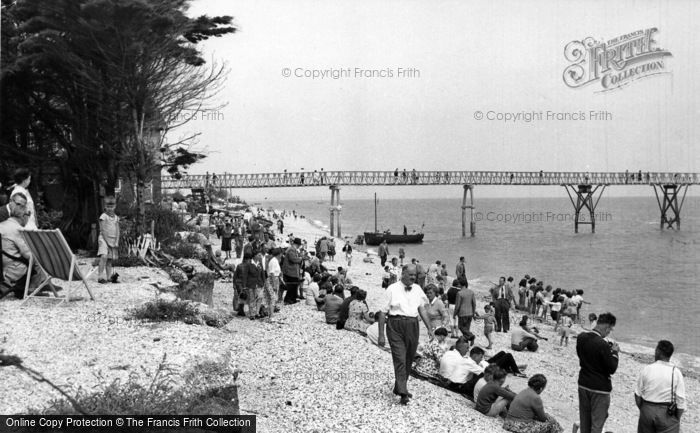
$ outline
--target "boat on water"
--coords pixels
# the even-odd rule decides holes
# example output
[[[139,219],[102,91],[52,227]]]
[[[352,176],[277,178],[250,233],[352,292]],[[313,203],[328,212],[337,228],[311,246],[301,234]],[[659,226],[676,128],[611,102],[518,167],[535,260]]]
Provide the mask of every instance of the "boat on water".
[[[404,234],[393,234],[389,231],[381,232],[377,231],[377,198],[375,192],[375,200],[374,204],[375,216],[374,232],[364,232],[364,241],[366,245],[378,245],[385,241],[389,244],[398,244],[419,243],[423,242],[424,235],[422,232],[423,227],[421,227],[421,233],[406,234],[404,229]]]

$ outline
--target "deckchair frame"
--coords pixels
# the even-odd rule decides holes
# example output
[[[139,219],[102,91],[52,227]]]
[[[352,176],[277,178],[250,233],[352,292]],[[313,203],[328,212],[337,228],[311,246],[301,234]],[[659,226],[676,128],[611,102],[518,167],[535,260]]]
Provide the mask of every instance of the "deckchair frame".
[[[29,294],[30,275],[26,278],[25,293],[23,304],[31,297],[41,298],[35,294],[48,284],[52,291],[57,298],[59,297],[54,286],[51,282],[51,278],[60,278],[47,271],[37,256],[41,256],[38,247],[34,242],[33,236],[39,235],[40,237],[43,233],[50,234],[57,234],[52,238],[58,240],[58,245],[53,245],[58,248],[57,252],[66,256],[70,255],[70,264],[67,274],[62,272],[62,276],[68,275],[67,282],[72,282],[74,278],[80,279],[90,295],[91,300],[95,300],[93,293],[87,283],[86,279],[97,269],[94,267],[85,275],[77,265],[76,257],[68,245],[61,231],[57,230],[19,230],[22,236],[30,250],[30,255],[28,268],[28,272],[32,271],[34,263],[41,269],[47,277],[42,283]],[[64,296],[58,304],[59,305],[67,300]]]

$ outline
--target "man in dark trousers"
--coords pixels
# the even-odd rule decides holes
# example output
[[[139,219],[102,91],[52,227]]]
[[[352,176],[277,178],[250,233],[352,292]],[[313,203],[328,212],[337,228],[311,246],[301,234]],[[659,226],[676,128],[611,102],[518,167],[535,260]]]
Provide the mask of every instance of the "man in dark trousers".
[[[383,240],[381,244],[379,245],[378,250],[378,254],[380,258],[382,268],[385,266],[389,252],[388,245],[386,241],[387,240]]]
[[[578,336],[576,349],[580,362],[580,370],[578,380],[580,426],[580,433],[602,433],[605,422],[608,416],[608,411],[610,404],[610,394],[612,390],[611,375],[615,373],[618,367],[618,360],[619,347],[617,343],[610,343],[605,339],[616,326],[616,317],[610,313],[603,313],[599,317],[595,328],[590,332],[584,332]]]
[[[506,285],[506,278],[502,276],[499,280],[499,284],[494,286],[490,291],[495,308],[495,318],[496,320],[495,331],[507,333],[510,328],[510,319],[509,314],[511,302],[514,298],[512,291],[509,286]]]
[[[655,362],[645,367],[639,376],[635,393],[635,401],[640,413],[638,423],[638,433],[652,433],[663,432],[678,433],[680,428],[680,420],[683,413],[687,408],[685,385],[681,370],[669,361],[674,351],[674,345],[667,340],[662,340],[657,343],[655,354]],[[675,402],[677,406],[676,414],[669,413],[668,409],[670,402]]]
[[[298,290],[301,280],[301,264],[302,260],[299,252],[302,242],[300,238],[295,238],[292,245],[286,250],[282,267],[283,280],[286,291],[284,302],[287,305],[296,303],[299,296]]]
[[[413,395],[407,391],[407,381],[417,349],[419,338],[419,328],[418,315],[422,318],[431,340],[433,339],[433,332],[424,306],[428,301],[426,296],[421,287],[416,284],[416,269],[414,265],[406,265],[402,271],[401,280],[389,286],[385,293],[385,302],[381,311],[388,314],[386,329],[386,334],[391,350],[395,376],[395,384],[392,392],[401,397],[400,403],[405,406]],[[378,345],[383,347],[385,343],[384,330],[379,327]]]
[[[473,318],[476,313],[476,302],[474,292],[468,288],[468,283],[466,279],[462,278],[458,280],[460,288],[455,301],[454,317],[458,319],[458,327],[460,331],[465,337],[469,338],[470,334],[470,326]]]
[[[466,270],[465,257],[461,256],[457,265],[456,266],[456,279],[462,278],[466,279],[467,278],[466,274]]]

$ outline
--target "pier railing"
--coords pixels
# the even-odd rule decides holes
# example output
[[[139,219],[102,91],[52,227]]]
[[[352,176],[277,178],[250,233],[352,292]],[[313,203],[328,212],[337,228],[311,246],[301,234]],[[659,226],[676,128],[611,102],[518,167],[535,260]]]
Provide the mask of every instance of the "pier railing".
[[[296,172],[235,174],[223,173],[200,175],[184,175],[180,179],[164,176],[161,181],[161,189],[204,188],[209,185],[221,188],[309,187],[337,185],[375,186],[408,185],[572,185],[658,185],[662,184],[695,185],[700,184],[700,173],[664,172],[523,172],[488,171],[320,171],[315,172],[302,171]]]

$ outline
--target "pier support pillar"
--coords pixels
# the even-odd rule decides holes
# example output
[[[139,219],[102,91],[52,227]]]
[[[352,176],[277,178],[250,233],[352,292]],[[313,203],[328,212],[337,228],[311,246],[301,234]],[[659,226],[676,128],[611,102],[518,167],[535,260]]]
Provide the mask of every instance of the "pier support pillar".
[[[476,226],[474,218],[474,210],[473,185],[463,185],[463,202],[461,207],[462,211],[462,237],[466,237],[466,210],[470,208],[470,236],[473,237],[475,236]],[[469,205],[467,205],[467,197],[469,194]]]
[[[652,185],[654,190],[661,214],[660,229],[664,230],[665,228],[672,229],[674,224],[676,225],[676,230],[680,230],[680,224],[681,220],[680,215],[682,207],[688,187],[688,185],[668,184],[664,185]],[[679,205],[678,201],[678,195],[681,190],[683,191],[682,199]],[[663,203],[659,198],[658,188],[663,195]]]
[[[579,224],[590,224],[592,233],[595,233],[595,209],[607,185],[603,185],[597,198],[594,203],[594,196],[600,185],[595,186],[588,184],[577,185],[577,186],[566,184],[564,186],[574,208],[575,214],[574,225],[575,233],[578,233],[578,228]],[[590,221],[580,221],[580,213],[584,208],[588,210],[590,217]],[[578,199],[574,202],[571,192],[575,193]]]
[[[337,185],[332,185],[328,188],[331,190],[331,205],[329,209],[330,213],[330,232],[331,236],[341,237],[341,227],[340,218],[341,208],[340,201],[339,197],[340,189]],[[337,234],[335,234],[337,226]]]

